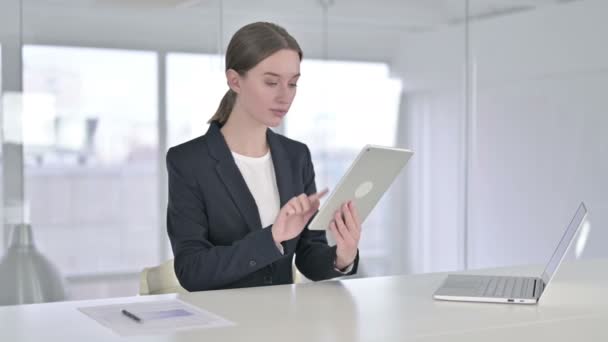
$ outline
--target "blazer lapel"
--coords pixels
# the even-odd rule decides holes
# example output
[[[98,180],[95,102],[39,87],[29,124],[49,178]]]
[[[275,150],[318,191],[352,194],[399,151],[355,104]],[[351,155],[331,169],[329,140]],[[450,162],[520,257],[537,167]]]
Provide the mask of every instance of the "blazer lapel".
[[[241,173],[236,164],[229,148],[220,130],[220,126],[217,122],[212,122],[207,133],[210,155],[218,161],[216,168],[219,177],[227,189],[233,201],[251,230],[257,230],[262,229],[258,208],[252,195]]]
[[[292,198],[296,195],[294,188],[292,168],[288,154],[284,146],[281,142],[278,135],[268,128],[267,133],[267,140],[271,150],[273,164],[275,171],[276,180],[281,204],[280,207],[282,207]],[[283,243],[285,254],[290,254],[295,251],[298,239],[296,238]]]
[[[267,140],[270,147],[276,178],[277,185],[279,192],[280,200],[281,204],[280,207],[283,207],[289,200],[295,196],[293,185],[291,164],[286,151],[277,134],[270,129],[267,129]]]

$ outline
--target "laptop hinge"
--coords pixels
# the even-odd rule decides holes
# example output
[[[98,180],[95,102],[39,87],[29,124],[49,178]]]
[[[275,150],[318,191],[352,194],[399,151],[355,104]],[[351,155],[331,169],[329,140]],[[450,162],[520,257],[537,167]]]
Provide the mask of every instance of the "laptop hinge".
[[[544,281],[545,280],[540,279],[540,286],[539,299],[540,297],[540,296],[544,291],[546,285]]]

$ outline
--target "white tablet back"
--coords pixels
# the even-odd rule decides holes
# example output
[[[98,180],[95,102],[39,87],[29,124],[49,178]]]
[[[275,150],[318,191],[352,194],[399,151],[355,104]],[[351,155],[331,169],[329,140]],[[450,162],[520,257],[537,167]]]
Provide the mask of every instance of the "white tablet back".
[[[413,154],[410,150],[370,145],[366,145],[359,154],[346,173],[321,207],[318,213],[307,227],[311,230],[323,230],[327,229],[336,212],[343,203],[353,199],[362,222],[364,221]]]

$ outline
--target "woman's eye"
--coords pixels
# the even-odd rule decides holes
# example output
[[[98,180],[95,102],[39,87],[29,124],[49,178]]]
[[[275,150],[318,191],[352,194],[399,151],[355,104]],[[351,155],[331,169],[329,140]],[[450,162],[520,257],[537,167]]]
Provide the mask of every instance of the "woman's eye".
[[[297,86],[297,84],[293,83],[288,85],[291,87],[294,88],[298,87]]]
[[[267,85],[271,86],[275,86],[279,83],[275,82],[266,82]]]

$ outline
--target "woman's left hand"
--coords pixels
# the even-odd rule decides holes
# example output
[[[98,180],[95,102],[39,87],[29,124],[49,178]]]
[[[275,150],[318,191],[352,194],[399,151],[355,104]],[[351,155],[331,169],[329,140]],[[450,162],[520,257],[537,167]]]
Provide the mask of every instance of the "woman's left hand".
[[[335,213],[334,218],[330,224],[330,230],[334,236],[337,245],[336,256],[336,268],[341,270],[346,268],[353,263],[357,255],[361,231],[361,221],[359,217],[357,209],[352,201],[348,201],[342,205],[340,210]]]

